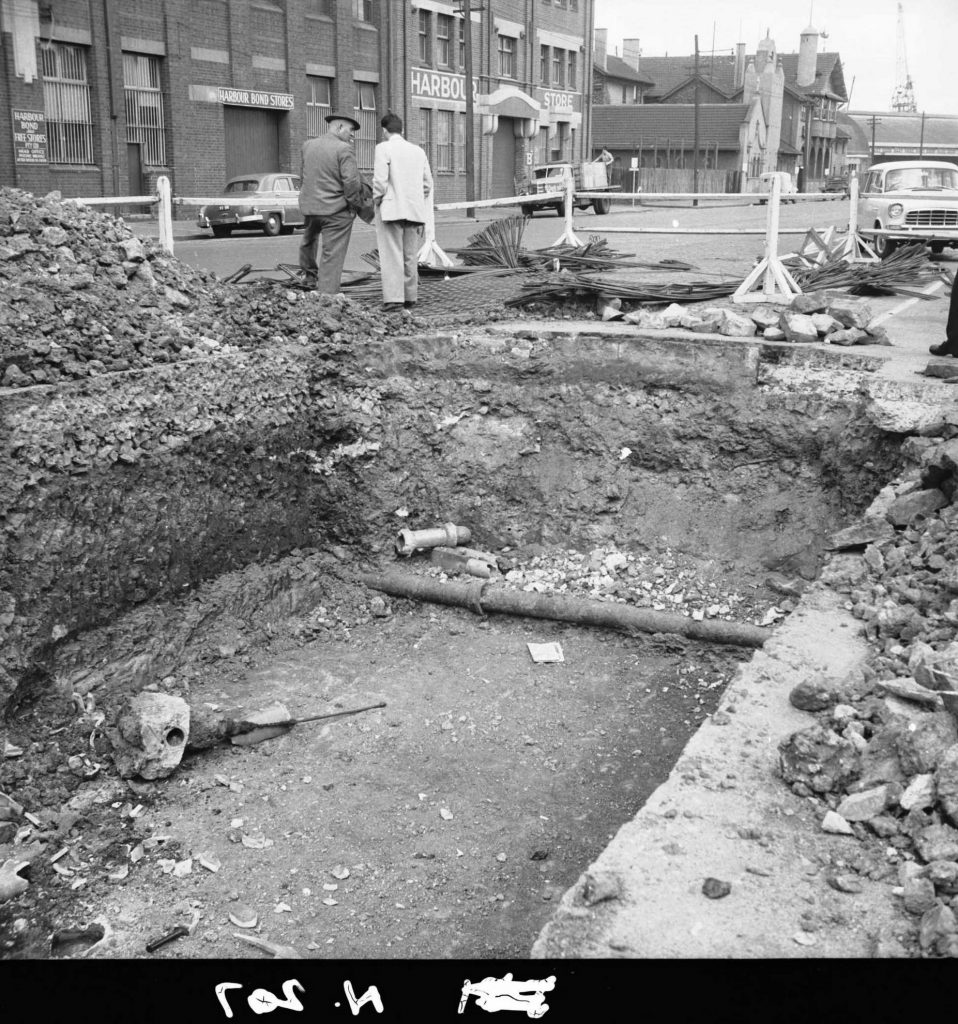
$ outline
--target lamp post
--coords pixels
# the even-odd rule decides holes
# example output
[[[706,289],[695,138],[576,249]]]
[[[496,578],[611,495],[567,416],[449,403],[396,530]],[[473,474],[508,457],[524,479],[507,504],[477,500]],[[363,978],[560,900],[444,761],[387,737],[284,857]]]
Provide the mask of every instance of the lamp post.
[[[471,19],[471,0],[462,0],[463,21],[463,38],[465,54],[465,97],[466,115],[465,138],[466,186],[466,200],[470,203],[475,201],[474,109],[473,96],[473,65]],[[466,213],[468,218],[476,219],[475,206],[468,206]]]

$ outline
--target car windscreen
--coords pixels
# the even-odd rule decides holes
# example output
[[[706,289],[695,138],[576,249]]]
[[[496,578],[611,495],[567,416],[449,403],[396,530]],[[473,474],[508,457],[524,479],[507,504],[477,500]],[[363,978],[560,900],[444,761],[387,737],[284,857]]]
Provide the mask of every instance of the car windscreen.
[[[227,184],[223,194],[232,194],[252,192],[256,192],[260,184],[257,179],[247,179],[245,180],[233,181]]]
[[[905,168],[892,170],[887,173],[885,181],[885,191],[934,188],[958,189],[958,168]]]

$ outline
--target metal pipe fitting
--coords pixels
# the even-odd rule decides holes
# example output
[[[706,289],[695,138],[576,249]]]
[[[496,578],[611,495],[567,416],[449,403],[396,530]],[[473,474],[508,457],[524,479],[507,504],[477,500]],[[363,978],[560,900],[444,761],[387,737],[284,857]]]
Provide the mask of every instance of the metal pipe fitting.
[[[398,534],[395,545],[397,554],[404,555],[410,555],[418,549],[446,546],[453,547],[467,543],[471,538],[471,532],[468,528],[447,523],[440,527],[418,530],[403,529]]]

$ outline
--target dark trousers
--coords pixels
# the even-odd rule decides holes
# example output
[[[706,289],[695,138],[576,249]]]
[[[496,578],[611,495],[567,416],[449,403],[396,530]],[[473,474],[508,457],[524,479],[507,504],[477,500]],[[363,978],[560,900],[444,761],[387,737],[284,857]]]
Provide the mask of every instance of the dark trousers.
[[[299,252],[299,265],[309,283],[315,283],[318,292],[325,294],[334,294],[340,291],[341,279],[355,214],[350,208],[333,214],[325,215],[306,214],[304,232]],[[317,245],[322,235],[322,249],[319,265],[316,259]]]
[[[948,343],[954,348],[958,348],[958,275],[957,273],[952,285],[949,312],[946,325],[946,338]]]

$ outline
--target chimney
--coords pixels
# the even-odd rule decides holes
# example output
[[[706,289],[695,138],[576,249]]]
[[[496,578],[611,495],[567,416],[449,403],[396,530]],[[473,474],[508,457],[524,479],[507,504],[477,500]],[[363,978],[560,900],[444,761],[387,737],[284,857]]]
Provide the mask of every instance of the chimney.
[[[809,25],[801,34],[796,83],[799,87],[807,87],[813,85],[817,76],[817,52],[819,35],[817,29]]]
[[[734,84],[736,88],[741,88],[744,84],[745,68],[746,46],[745,42],[736,44],[734,74]]]
[[[607,69],[607,54],[608,30],[604,28],[596,28],[594,31],[594,54],[593,59],[595,65],[604,71]]]
[[[627,38],[623,40],[623,53],[622,57],[625,63],[629,65],[634,71],[638,72],[639,68],[639,60],[641,55],[640,40],[636,38]]]

